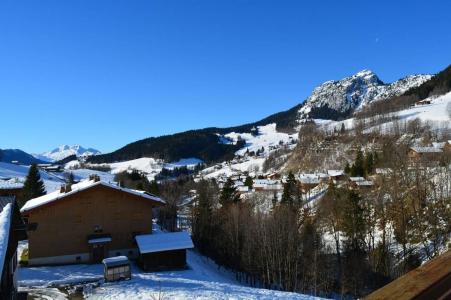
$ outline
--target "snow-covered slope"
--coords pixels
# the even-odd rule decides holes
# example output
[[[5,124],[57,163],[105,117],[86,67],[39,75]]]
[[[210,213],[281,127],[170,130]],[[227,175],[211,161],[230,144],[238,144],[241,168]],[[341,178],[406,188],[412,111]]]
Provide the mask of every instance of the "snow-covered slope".
[[[392,113],[392,116],[397,119],[398,122],[405,122],[417,119],[424,123],[428,123],[432,128],[439,129],[451,129],[451,92],[437,97],[432,97],[425,99],[430,101],[430,104],[423,105],[419,105],[400,111]],[[321,119],[314,119],[315,123],[319,125],[324,129],[330,131],[335,129],[339,131],[343,123],[346,129],[350,129],[354,128],[355,118],[350,118],[342,121],[323,120]],[[393,129],[395,121],[389,121],[370,128],[366,129],[367,132],[373,130],[380,130],[383,132],[388,132]]]
[[[0,162],[0,178],[14,178],[21,182],[25,182],[25,179],[28,173],[29,167],[20,165],[12,164],[8,163]],[[51,192],[59,188],[64,182],[63,177],[58,175],[54,173],[50,173],[40,170],[40,176],[44,183],[47,192]]]
[[[266,153],[273,149],[280,147],[282,145],[295,143],[297,139],[297,134],[289,134],[277,131],[275,123],[262,126],[257,126],[257,133],[254,135],[250,133],[239,133],[233,132],[220,136],[223,143],[228,141],[234,143],[235,143],[240,139],[245,141],[246,143],[244,147],[236,152],[237,155],[244,155],[248,151],[255,151],[263,149],[265,153]]]
[[[317,87],[307,99],[299,111],[299,115],[300,119],[315,118],[334,118],[344,116],[367,105],[373,101],[377,101],[402,94],[409,89],[420,85],[431,78],[431,75],[414,75],[403,78],[390,84],[386,84],[380,80],[376,74],[369,70],[364,70],[338,81],[328,81]]]
[[[101,152],[95,149],[91,148],[85,148],[79,145],[62,145],[56,148],[51,151],[40,154],[33,154],[33,156],[39,159],[51,162],[61,160],[69,156],[74,155],[78,157],[84,157],[101,154]]]

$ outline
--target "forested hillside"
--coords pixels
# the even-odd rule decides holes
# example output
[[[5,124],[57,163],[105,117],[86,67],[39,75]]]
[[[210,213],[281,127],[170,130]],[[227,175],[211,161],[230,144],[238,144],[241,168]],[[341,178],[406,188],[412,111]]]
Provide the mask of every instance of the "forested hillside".
[[[289,110],[274,114],[257,122],[234,127],[224,128],[208,128],[197,130],[192,130],[175,134],[148,138],[131,143],[120,149],[111,153],[89,157],[88,162],[93,163],[106,163],[129,160],[144,157],[150,157],[162,159],[166,161],[175,161],[184,158],[194,157],[201,159],[205,162],[215,162],[228,160],[233,158],[235,152],[245,146],[243,141],[235,144],[226,144],[220,143],[220,139],[217,134],[224,134],[232,132],[250,132],[254,127],[274,123],[276,122],[278,131],[288,131],[292,132],[297,123],[297,111],[301,105],[297,105]]]

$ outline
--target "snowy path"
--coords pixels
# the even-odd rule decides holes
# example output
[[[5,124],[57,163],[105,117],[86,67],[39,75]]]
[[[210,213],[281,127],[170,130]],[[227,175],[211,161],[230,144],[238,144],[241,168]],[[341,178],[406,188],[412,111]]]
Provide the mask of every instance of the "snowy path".
[[[94,289],[90,294],[86,295],[88,299],[157,299],[161,297],[165,299],[319,299],[314,297],[298,294],[253,288],[241,285],[235,281],[230,273],[220,271],[214,263],[192,251],[188,251],[187,259],[190,269],[182,271],[176,271],[149,273],[143,273],[137,267],[133,266],[133,276],[131,280],[117,283],[105,283]],[[98,279],[102,279],[102,265],[72,265],[68,266],[31,268],[19,268],[19,283],[21,287],[60,285]]]

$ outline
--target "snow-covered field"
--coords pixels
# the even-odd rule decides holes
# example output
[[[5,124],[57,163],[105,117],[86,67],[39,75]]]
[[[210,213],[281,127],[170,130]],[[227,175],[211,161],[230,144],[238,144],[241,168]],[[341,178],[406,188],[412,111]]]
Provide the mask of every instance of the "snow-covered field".
[[[8,163],[0,162],[0,178],[12,178],[18,182],[24,182],[29,170],[29,166],[17,165]],[[61,172],[56,173],[39,170],[41,178],[44,182],[47,193],[49,193],[59,189],[64,182],[66,174]],[[87,178],[93,174],[98,175],[103,181],[108,182],[114,182],[114,174],[92,170],[86,169],[76,169],[66,171],[73,173],[75,180],[79,181]]]
[[[20,182],[24,182],[29,170],[29,166],[25,166],[13,164],[8,163],[0,162],[0,177],[7,178],[16,178]],[[57,174],[50,173],[48,172],[40,171],[40,175],[45,185],[47,193],[60,188],[61,185],[64,181],[63,177],[62,177]]]
[[[320,299],[311,296],[249,287],[241,284],[234,280],[233,274],[217,267],[212,261],[192,251],[188,251],[187,258],[189,269],[185,270],[149,273],[143,273],[138,267],[132,266],[132,280],[112,283],[103,283],[99,286],[84,293],[87,299],[169,299]],[[64,294],[54,287],[66,284],[72,284],[90,281],[103,280],[103,269],[101,263],[93,265],[72,265],[51,267],[29,268],[20,267],[18,277],[20,287],[37,291],[41,294],[46,294],[53,298],[59,297],[64,300]]]

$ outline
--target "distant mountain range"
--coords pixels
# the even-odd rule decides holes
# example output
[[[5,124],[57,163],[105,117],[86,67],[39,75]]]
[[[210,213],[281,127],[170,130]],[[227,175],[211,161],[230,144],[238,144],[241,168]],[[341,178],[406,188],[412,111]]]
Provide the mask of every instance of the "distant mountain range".
[[[62,160],[70,156],[74,155],[78,157],[87,157],[100,154],[101,152],[93,148],[85,148],[79,145],[62,145],[57,148],[53,149],[52,151],[46,152],[39,154],[33,154],[34,157],[40,160],[50,162],[54,162]]]
[[[314,89],[311,95],[303,102],[286,111],[274,114],[257,122],[226,128],[208,128],[197,130],[193,130],[166,136],[148,138],[131,143],[111,153],[89,157],[88,161],[94,163],[107,163],[123,161],[146,157],[151,157],[171,161],[189,157],[195,157],[201,159],[205,162],[219,162],[231,158],[238,149],[245,145],[226,145],[221,143],[220,136],[231,132],[248,133],[255,127],[275,123],[278,131],[294,133],[299,125],[305,121],[313,119],[321,119],[338,120],[348,118],[361,109],[378,102],[398,97],[416,88],[428,85],[435,77],[431,75],[412,75],[388,84],[379,79],[376,74],[368,70],[364,70],[340,80],[328,81]]]

